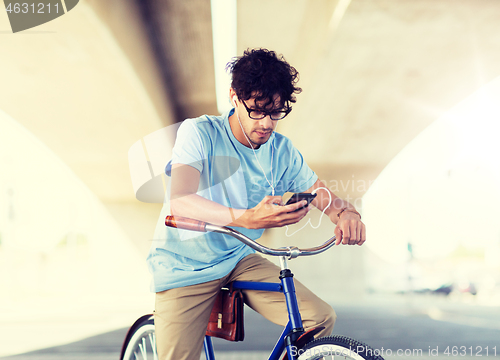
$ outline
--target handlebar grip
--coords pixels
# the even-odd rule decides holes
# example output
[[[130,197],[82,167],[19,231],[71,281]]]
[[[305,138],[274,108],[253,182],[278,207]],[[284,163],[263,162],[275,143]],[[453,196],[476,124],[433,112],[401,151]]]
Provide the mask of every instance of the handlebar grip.
[[[205,222],[187,218],[185,217],[168,215],[165,219],[165,225],[171,227],[182,229],[195,231],[206,232],[206,228],[207,223]]]

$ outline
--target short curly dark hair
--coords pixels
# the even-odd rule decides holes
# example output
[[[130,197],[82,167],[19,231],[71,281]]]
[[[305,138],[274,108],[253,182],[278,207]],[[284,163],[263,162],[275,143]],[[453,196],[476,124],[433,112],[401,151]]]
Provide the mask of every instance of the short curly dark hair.
[[[260,48],[258,49],[247,49],[242,56],[235,58],[227,64],[226,70],[230,72],[232,76],[231,86],[235,91],[239,99],[247,100],[254,96],[256,101],[263,102],[262,108],[266,107],[270,104],[274,103],[274,96],[278,95],[281,103],[281,107],[287,110],[291,110],[291,104],[296,102],[295,94],[299,93],[303,90],[295,85],[299,79],[299,74],[297,70],[285,61],[284,57],[266,49]]]

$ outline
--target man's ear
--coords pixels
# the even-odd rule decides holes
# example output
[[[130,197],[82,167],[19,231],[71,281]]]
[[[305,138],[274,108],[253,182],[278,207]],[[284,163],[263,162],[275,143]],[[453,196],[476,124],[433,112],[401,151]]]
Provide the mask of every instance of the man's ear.
[[[234,107],[236,107],[237,94],[236,94],[235,90],[231,87],[229,92],[230,92],[229,96],[230,96],[231,101]]]

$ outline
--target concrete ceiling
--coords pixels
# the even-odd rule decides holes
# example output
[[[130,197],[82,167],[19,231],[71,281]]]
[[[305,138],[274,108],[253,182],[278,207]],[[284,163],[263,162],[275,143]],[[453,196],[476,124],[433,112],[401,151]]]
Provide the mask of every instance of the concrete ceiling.
[[[238,54],[247,48],[266,47],[282,54],[301,74],[300,86],[304,89],[291,115],[279,125],[279,131],[291,138],[309,162],[326,181],[354,179],[367,182],[375,179],[377,175],[400,150],[420,132],[443,113],[489,81],[500,75],[500,4],[494,0],[420,0],[340,0],[286,0],[278,1],[256,0],[238,0]],[[149,0],[137,2],[143,9],[144,18],[149,27],[150,39],[155,46],[158,63],[162,64],[166,87],[176,105],[177,120],[206,113],[216,113],[214,86],[210,9],[208,1]],[[365,191],[355,191],[357,196]]]
[[[443,113],[486,83],[500,75],[500,3],[496,0],[281,0],[237,0],[237,27],[238,53],[249,47],[266,47],[281,53],[301,74],[300,85],[303,89],[291,115],[280,123],[278,131],[291,138],[314,170],[339,196],[359,197],[396,154],[418,134]],[[38,137],[107,205],[114,203],[123,211],[125,203],[137,203],[131,184],[127,154],[133,144],[150,133],[188,117],[217,113],[209,0],[83,0],[69,14],[19,35],[10,32],[6,13],[0,14],[0,95],[0,108]],[[137,207],[128,209],[124,227],[137,222]],[[139,235],[155,226],[149,223],[143,228],[129,230]],[[141,210],[145,223],[156,217],[155,210],[150,215]]]
[[[175,0],[150,1],[136,1],[142,12],[143,20],[149,36],[149,40],[155,52],[156,58],[162,72],[163,80],[169,96],[174,105],[176,120],[180,121],[189,117],[196,117],[206,113],[213,114],[217,112],[215,93],[215,82],[210,1],[202,0],[179,1]]]
[[[133,199],[134,195],[130,183],[127,154],[130,147],[137,140],[163,126],[173,118],[170,101],[164,94],[163,86],[157,82],[157,66],[149,48],[149,41],[142,24],[137,17],[133,2],[121,3],[112,0],[106,3],[112,10],[99,1],[87,1],[80,4],[70,13],[34,29],[16,34],[6,31],[0,34],[0,108],[24,126],[49,148],[82,179],[85,184],[103,201],[120,201]],[[6,13],[0,12],[0,30],[8,30],[9,25]],[[124,33],[121,37],[114,36],[114,31]]]

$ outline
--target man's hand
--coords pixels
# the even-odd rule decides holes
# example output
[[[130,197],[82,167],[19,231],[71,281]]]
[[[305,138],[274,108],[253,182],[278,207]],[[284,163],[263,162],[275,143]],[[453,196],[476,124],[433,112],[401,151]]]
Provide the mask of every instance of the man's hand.
[[[365,225],[361,221],[359,215],[351,212],[343,212],[340,217],[337,223],[334,233],[336,237],[336,245],[339,245],[342,241],[342,244],[347,245],[362,245],[366,240],[366,232]]]
[[[303,207],[308,203],[304,200],[290,205],[283,205],[281,196],[266,196],[260,203],[253,208],[247,211],[245,221],[248,228],[255,229],[280,227],[297,223],[307,214],[311,207],[311,206]],[[293,212],[298,209],[300,210]],[[299,208],[304,207],[303,209]]]

